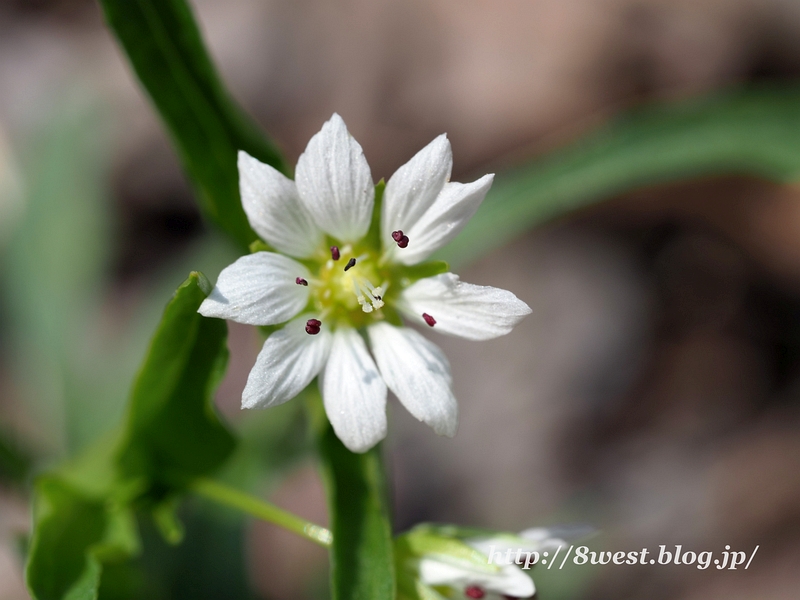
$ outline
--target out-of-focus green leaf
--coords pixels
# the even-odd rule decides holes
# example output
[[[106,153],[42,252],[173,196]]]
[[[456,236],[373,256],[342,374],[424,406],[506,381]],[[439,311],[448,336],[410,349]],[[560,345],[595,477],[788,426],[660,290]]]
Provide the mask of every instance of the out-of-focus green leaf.
[[[223,320],[203,318],[196,310],[211,290],[211,285],[201,273],[193,273],[178,289],[168,305],[132,391],[122,445],[118,457],[119,468],[124,478],[147,480],[149,488],[172,489],[181,488],[193,478],[210,472],[219,467],[234,449],[235,441],[232,435],[218,419],[211,404],[212,394],[223,375],[227,361],[226,324]]]
[[[151,523],[143,521],[140,526],[142,537],[142,553],[132,564],[141,570],[150,589],[123,598],[133,600],[255,600],[249,584],[247,569],[247,545],[245,520],[238,518],[232,518],[227,511],[220,511],[219,507],[191,497],[182,505],[181,518],[185,525],[185,539],[179,546],[165,544],[161,532],[154,530]],[[100,599],[105,600],[106,577],[104,572]]]
[[[62,454],[81,445],[118,417],[119,403],[108,397],[104,403],[91,404],[108,376],[119,375],[105,363],[99,369],[92,352],[100,336],[91,336],[90,314],[96,319],[99,303],[96,297],[99,278],[107,272],[108,242],[105,198],[102,187],[104,167],[108,153],[105,112],[101,104],[75,100],[71,90],[61,90],[64,100],[58,110],[42,118],[20,154],[21,173],[24,179],[24,211],[11,236],[7,250],[0,258],[0,288],[8,312],[6,322],[13,352],[8,354],[13,376],[26,410],[37,424],[41,439],[32,441],[41,453]],[[91,419],[78,417],[91,413]]]
[[[200,273],[192,273],[176,292],[166,308],[132,391],[127,419],[123,426],[95,443],[79,460],[64,465],[56,472],[42,477],[36,485],[36,509],[33,540],[27,568],[29,590],[37,600],[95,599],[105,563],[132,556],[138,547],[138,536],[132,520],[132,505],[141,505],[151,510],[157,525],[168,541],[178,542],[183,532],[176,518],[177,496],[191,479],[217,469],[234,449],[235,439],[214,414],[210,397],[223,373],[227,357],[225,322],[201,317],[196,311],[212,288]]]
[[[322,472],[327,494],[331,529],[334,540],[331,549],[331,595],[334,600],[389,600],[395,598],[396,588],[390,510],[382,461],[379,445],[362,454],[351,453],[340,441],[325,417],[318,396],[316,402],[310,403],[314,428],[317,433]]]
[[[800,87],[772,87],[739,90],[668,104],[646,106],[617,119],[597,132],[563,149],[521,168],[498,175],[491,191],[476,215],[465,230],[438,256],[453,263],[463,264],[479,257],[535,225],[586,205],[641,186],[712,174],[743,174],[763,177],[776,182],[790,182],[800,178]]]
[[[88,100],[70,88],[59,91],[65,102],[43,118],[20,152],[20,165],[24,180],[25,209],[0,257],[0,293],[5,314],[3,332],[14,352],[6,353],[23,412],[37,424],[37,434],[24,445],[39,459],[80,453],[122,419],[129,394],[128,383],[132,381],[164,309],[164,301],[175,289],[175,281],[194,268],[214,276],[238,256],[227,238],[215,233],[205,237],[155,275],[128,319],[108,307],[107,286],[112,249],[106,185],[110,138],[107,128],[109,109],[98,100]]]
[[[56,475],[41,477],[36,486],[35,525],[26,572],[26,579],[32,595],[38,600],[88,600],[96,598],[104,563],[118,562],[136,554],[139,546],[138,536],[131,511],[127,508],[114,505],[102,499],[91,498]]]
[[[240,203],[238,187],[237,153],[240,149],[284,172],[288,170],[275,146],[265,138],[229,95],[222,84],[203,43],[201,35],[190,8],[185,0],[99,0],[107,21],[127,55],[140,81],[147,91],[170,133],[186,168],[199,194],[200,203],[206,214],[245,249],[256,237],[250,228]]]

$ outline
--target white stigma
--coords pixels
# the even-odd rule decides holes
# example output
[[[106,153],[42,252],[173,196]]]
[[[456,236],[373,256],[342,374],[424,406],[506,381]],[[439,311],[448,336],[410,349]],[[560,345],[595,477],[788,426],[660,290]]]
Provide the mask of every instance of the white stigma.
[[[357,276],[352,277],[353,290],[361,307],[363,312],[370,313],[383,307],[384,303],[382,298],[385,292],[383,286],[374,286],[368,279]]]

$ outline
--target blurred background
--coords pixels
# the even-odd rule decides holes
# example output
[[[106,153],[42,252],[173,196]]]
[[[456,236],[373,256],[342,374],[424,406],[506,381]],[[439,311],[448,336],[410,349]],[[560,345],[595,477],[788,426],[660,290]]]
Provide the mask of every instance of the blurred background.
[[[679,544],[694,551],[761,548],[748,572],[657,566],[582,568],[538,573],[539,599],[796,599],[800,578],[800,189],[748,177],[723,176],[644,186],[538,227],[458,270],[465,281],[511,289],[534,310],[508,337],[480,344],[437,337],[452,365],[462,424],[455,440],[439,439],[392,400],[389,444],[398,531],[428,520],[515,530],[541,524],[581,521],[602,531],[590,543],[593,549],[629,550]],[[788,85],[800,77],[800,2],[789,0],[437,0],[433,1],[197,0],[193,4],[218,67],[234,95],[277,141],[292,164],[329,114],[337,110],[364,148],[375,180],[386,177],[436,135],[447,131],[454,150],[454,181],[520,166],[565,146],[631,108],[757,82]],[[167,137],[91,0],[0,0],[0,600],[24,600],[22,570],[31,474],[75,453],[119,422],[131,380],[168,296],[192,269],[214,278],[237,252],[203,222]],[[148,574],[147,598],[325,598],[326,552],[271,526],[243,520],[197,501],[184,510],[188,538],[179,548],[167,548],[143,523],[147,552],[135,567]],[[265,412],[240,412],[240,394],[261,343],[256,329],[230,323],[231,368],[216,401],[245,442],[223,477],[307,517],[325,523],[324,497],[308,447],[299,401]]]

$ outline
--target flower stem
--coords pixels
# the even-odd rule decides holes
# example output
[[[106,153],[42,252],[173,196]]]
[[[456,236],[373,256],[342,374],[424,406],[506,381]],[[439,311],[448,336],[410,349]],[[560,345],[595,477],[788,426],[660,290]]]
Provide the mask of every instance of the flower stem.
[[[310,540],[324,547],[328,547],[332,544],[333,538],[331,533],[328,529],[305,520],[272,504],[213,480],[204,478],[200,478],[194,482],[192,488],[195,493],[220,504],[234,508],[262,520],[275,524]]]
[[[323,483],[326,489],[331,528],[334,542],[331,546],[331,597],[336,598],[368,598],[372,600],[393,600],[396,596],[396,584],[390,504],[384,463],[379,445],[362,453],[353,453],[344,446],[335,433],[326,416],[319,393],[313,390],[308,395],[307,404],[311,428],[316,437]]]

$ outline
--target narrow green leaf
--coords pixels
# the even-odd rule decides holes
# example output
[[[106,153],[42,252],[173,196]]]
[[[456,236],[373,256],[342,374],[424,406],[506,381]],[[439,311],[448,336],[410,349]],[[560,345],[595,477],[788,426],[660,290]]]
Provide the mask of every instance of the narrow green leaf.
[[[648,106],[635,110],[566,148],[539,159],[526,166],[500,175],[475,217],[465,229],[439,256],[453,263],[464,264],[499,246],[533,226],[586,205],[641,186],[713,174],[743,174],[761,177],[778,182],[790,182],[800,178],[800,88],[771,86],[725,92],[681,102]]]
[[[132,391],[123,444],[118,456],[119,471],[126,478],[140,478],[148,481],[152,491],[182,488],[193,478],[206,474],[219,467],[234,449],[235,439],[216,416],[211,403],[211,397],[224,372],[227,360],[226,325],[222,320],[204,318],[196,311],[212,287],[202,274],[193,274],[181,285],[168,305]]]
[[[312,407],[312,416],[317,436],[323,476],[327,493],[333,544],[331,550],[331,591],[333,600],[389,600],[394,598],[396,592],[391,521],[384,469],[379,445],[364,454],[351,453],[339,440],[327,420],[318,397]]]
[[[10,372],[21,392],[20,398],[46,443],[43,452],[55,457],[80,448],[118,418],[122,398],[106,398],[104,403],[93,402],[117,367],[117,353],[106,353],[104,362],[95,360],[94,349],[104,344],[103,334],[91,330],[97,324],[98,288],[108,275],[108,201],[104,188],[108,153],[106,107],[92,100],[73,100],[76,91],[69,86],[56,88],[60,100],[54,110],[45,110],[20,146],[21,174],[24,183],[24,208],[2,257],[3,329],[15,351],[7,355]]]
[[[100,0],[106,20],[118,39],[141,83],[147,91],[171,135],[184,164],[199,193],[200,203],[206,214],[245,249],[256,237],[249,226],[239,200],[236,152],[240,149],[286,173],[288,169],[274,144],[267,140],[229,95],[222,84],[203,43],[201,35],[190,8],[185,0]]]
[[[26,571],[26,580],[32,596],[37,600],[92,600],[96,598],[104,563],[118,562],[136,554],[139,546],[138,537],[132,515],[129,510],[89,497],[57,476],[44,476],[37,483],[34,516],[35,526]]]

